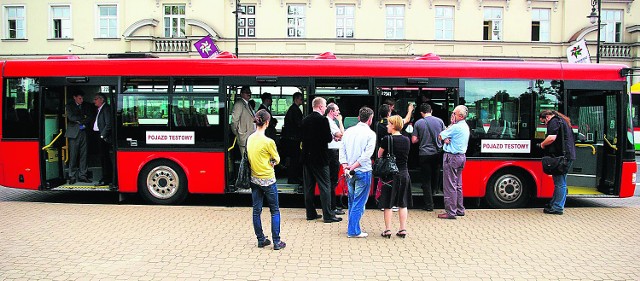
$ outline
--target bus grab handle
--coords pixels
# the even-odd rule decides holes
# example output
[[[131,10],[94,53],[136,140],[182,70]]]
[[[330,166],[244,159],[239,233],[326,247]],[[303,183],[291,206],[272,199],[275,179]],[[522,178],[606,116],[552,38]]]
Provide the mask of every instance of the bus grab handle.
[[[61,129],[60,128],[59,134],[47,145],[42,148],[42,150],[46,150],[47,149],[53,145],[53,143],[55,143],[62,134],[63,130]]]
[[[595,155],[596,153],[596,149],[593,145],[589,144],[575,144],[576,147],[584,147],[591,148],[592,150],[592,155]]]
[[[234,148],[237,140],[237,137],[235,137],[233,143],[231,147],[229,148],[228,149],[229,152]]]
[[[607,144],[608,145],[612,148],[617,151],[618,150],[616,145],[611,144],[606,137],[606,135],[603,135],[604,140]]]

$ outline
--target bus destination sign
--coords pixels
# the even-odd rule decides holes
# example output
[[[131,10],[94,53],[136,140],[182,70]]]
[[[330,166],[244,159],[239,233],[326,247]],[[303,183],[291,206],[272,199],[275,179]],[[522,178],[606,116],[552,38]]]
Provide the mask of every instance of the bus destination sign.
[[[481,139],[481,153],[530,153],[531,149],[531,140],[513,140],[491,139]]]

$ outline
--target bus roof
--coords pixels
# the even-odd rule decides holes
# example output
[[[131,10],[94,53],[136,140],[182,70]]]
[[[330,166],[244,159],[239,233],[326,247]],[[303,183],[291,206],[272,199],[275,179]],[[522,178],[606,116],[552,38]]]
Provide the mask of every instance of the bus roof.
[[[619,72],[627,66],[621,65],[595,64],[573,64],[554,62],[481,61],[410,60],[330,59],[326,60],[310,59],[185,59],[156,58],[152,59],[132,59],[110,60],[106,59],[48,60],[9,60],[4,62],[3,77],[99,76],[269,76],[292,77],[361,77],[436,78],[533,79],[583,80],[616,81],[626,81]]]

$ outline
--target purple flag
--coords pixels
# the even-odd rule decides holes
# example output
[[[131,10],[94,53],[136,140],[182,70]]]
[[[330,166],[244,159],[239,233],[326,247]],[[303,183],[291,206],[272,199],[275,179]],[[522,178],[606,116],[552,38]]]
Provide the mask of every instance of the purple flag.
[[[212,38],[210,36],[206,36],[194,43],[194,46],[201,56],[203,58],[208,58],[218,53],[218,51],[217,47],[214,43]]]

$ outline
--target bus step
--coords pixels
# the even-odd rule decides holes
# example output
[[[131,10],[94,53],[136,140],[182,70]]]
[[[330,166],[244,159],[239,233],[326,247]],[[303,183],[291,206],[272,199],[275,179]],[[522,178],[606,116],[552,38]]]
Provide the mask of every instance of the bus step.
[[[62,185],[52,189],[50,190],[59,191],[64,191],[62,190],[69,191],[71,190],[76,191],[115,191],[114,189],[110,189],[110,187],[108,186],[83,185],[82,185]]]

